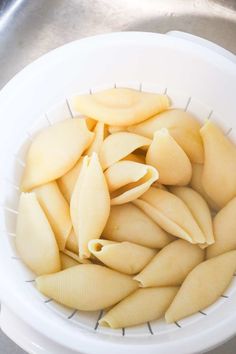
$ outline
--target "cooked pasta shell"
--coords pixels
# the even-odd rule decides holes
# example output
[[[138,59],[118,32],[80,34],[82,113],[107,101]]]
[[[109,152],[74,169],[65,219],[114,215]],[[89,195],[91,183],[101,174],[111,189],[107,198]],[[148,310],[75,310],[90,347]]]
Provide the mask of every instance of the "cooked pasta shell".
[[[77,238],[75,234],[73,227],[70,233],[66,242],[66,246],[65,248],[70,251],[74,253],[78,254],[79,250],[78,245]]]
[[[157,188],[167,191],[169,190],[163,185],[157,181],[153,183],[152,186],[153,187]]]
[[[146,266],[134,279],[139,281],[141,287],[166,286],[174,286],[181,285],[184,280],[190,271],[194,268],[200,263],[203,262],[204,258],[205,252],[196,245],[194,245],[184,240],[179,239],[171,243],[161,250]]]
[[[61,268],[59,251],[57,243],[51,227],[36,197],[35,193],[22,193],[20,197],[19,207],[16,230],[16,247],[23,262],[34,272],[38,275],[47,274],[58,272]]]
[[[55,124],[45,129],[39,133],[33,141],[28,151],[26,161],[26,165],[23,176],[21,187],[22,191],[28,191],[35,187],[52,181],[60,177],[72,168],[86,149],[90,144],[93,138],[94,134],[88,130],[86,123],[84,119],[74,118],[76,119],[68,119]]]
[[[205,161],[202,176],[202,185],[206,192],[219,208],[221,208],[236,195],[236,147],[213,122],[207,120],[207,123],[202,127],[200,132],[204,143]]]
[[[213,220],[213,227],[215,239],[215,243],[207,248],[207,258],[211,258],[226,252],[236,249],[236,216],[235,218],[236,212],[236,196],[231,201],[227,203],[225,207],[220,210],[216,215]]]
[[[201,263],[189,273],[165,315],[165,319],[169,323],[177,321],[185,317],[193,314],[204,309],[214,303],[224,292],[228,286],[236,269],[236,251],[234,250],[223,254]]]
[[[181,199],[177,197],[173,194],[169,192],[164,190],[151,187],[146,193],[141,196],[139,200],[134,201],[134,204],[139,207],[165,230],[171,234],[177,237],[182,238],[192,243],[205,243],[205,238],[202,232],[185,203]]]
[[[110,135],[105,139],[101,147],[99,156],[103,169],[107,168],[116,162],[123,159],[128,155],[137,149],[141,147],[147,147],[151,144],[151,140],[139,135],[126,132],[118,132],[118,133]]]
[[[79,254],[81,258],[87,258],[91,255],[88,249],[88,244],[89,240],[99,238],[106,224],[110,210],[110,199],[109,192],[105,178],[96,153],[93,153],[91,157],[86,157],[84,158],[81,172],[77,181],[72,195],[70,207],[72,222],[79,246]]]
[[[203,197],[210,207],[210,208],[214,210],[218,210],[218,208],[217,206],[211,199],[207,194],[203,187],[202,182],[202,176],[203,168],[203,164],[192,164],[192,177],[190,182],[190,186]]]
[[[151,321],[156,320],[162,317],[174,298],[178,290],[178,287],[165,287],[161,288],[157,288],[139,289],[127,297],[116,305],[101,318],[99,322],[100,325],[113,328],[122,328],[126,327],[133,326]]]
[[[69,256],[64,253],[60,252],[61,269],[64,270],[71,267],[78,265],[78,262]]]
[[[109,240],[121,242],[123,241],[127,241],[151,248],[163,248],[174,239],[163,230],[150,218],[147,215],[134,205],[130,203],[121,205],[112,206],[108,220],[104,230],[103,231],[103,237]]]
[[[159,174],[159,182],[166,185],[186,185],[190,182],[192,171],[192,167],[189,159],[185,152],[170,134],[166,128],[164,128],[154,133],[154,137],[152,142],[147,152],[146,157],[146,163],[153,166],[158,170]]]
[[[138,123],[166,109],[169,107],[169,100],[167,96],[161,94],[141,92],[133,89],[125,88],[114,88],[91,94],[82,95],[73,97],[70,102],[74,112],[83,114],[110,125],[127,126]]]
[[[51,226],[57,241],[59,249],[62,250],[65,248],[66,242],[71,231],[72,225],[70,215],[70,210],[69,206],[67,202],[61,193],[57,184],[55,181],[53,181],[36,188],[33,190],[36,195],[39,202],[42,208],[46,215]]]
[[[57,180],[58,185],[62,193],[68,202],[70,203],[71,198],[75,184],[77,180],[82,167],[83,158],[81,157],[79,161],[75,164],[75,166],[64,175]]]
[[[106,308],[115,304],[120,301],[138,288],[137,282],[133,280],[130,276],[123,274],[99,265],[89,264],[85,264],[69,268],[63,271],[50,275],[38,277],[36,280],[37,289],[45,295],[68,307],[75,309],[89,311],[94,311]]]
[[[212,219],[211,215],[210,210],[206,202],[199,193],[196,192],[192,189],[188,187],[173,187],[169,190],[178,197],[183,200],[183,201],[187,206],[195,219],[201,230],[205,236],[207,246],[214,243],[213,227],[212,223]]]
[[[87,150],[86,149],[85,155],[91,156],[93,152],[99,154],[100,149],[102,145],[103,141],[105,137],[105,124],[102,122],[97,122],[97,123],[93,131],[95,135],[93,142],[91,144]]]
[[[167,128],[172,136],[185,152],[189,158],[191,162],[200,163],[204,163],[204,155],[202,142],[201,137],[199,133],[200,128],[200,124],[193,115],[180,109],[170,109],[155,116],[139,124],[131,126],[127,129],[131,132],[145,136],[151,139],[153,136],[154,132],[163,128]]]
[[[158,179],[158,172],[154,167],[130,161],[119,161],[113,165],[108,168],[104,174],[106,178],[109,190],[111,194],[111,205],[115,205],[122,204],[129,202],[136,199],[148,190],[152,183]]]
[[[122,273],[129,274],[136,274],[141,271],[150,260],[155,256],[156,252],[155,250],[129,242],[115,242],[99,239],[95,240],[91,240],[88,247],[90,252],[95,256],[103,263],[107,266]]]
[[[76,261],[78,262],[76,263],[85,264],[90,264],[91,262],[90,260],[86,259],[82,259],[82,258],[78,256],[79,255],[66,249],[65,248],[62,252],[68,256]]]
[[[88,128],[88,129],[92,131],[95,126],[97,122],[97,120],[87,117],[86,119],[85,117],[86,124]]]
[[[132,153],[126,156],[126,157],[121,160],[125,161],[123,160],[131,161],[139,163],[141,163],[145,164],[145,156],[144,156],[140,154],[136,154]]]
[[[109,127],[108,125],[108,131],[111,135],[112,134],[119,132],[126,131],[127,129],[127,127],[125,126],[114,126],[110,125]]]

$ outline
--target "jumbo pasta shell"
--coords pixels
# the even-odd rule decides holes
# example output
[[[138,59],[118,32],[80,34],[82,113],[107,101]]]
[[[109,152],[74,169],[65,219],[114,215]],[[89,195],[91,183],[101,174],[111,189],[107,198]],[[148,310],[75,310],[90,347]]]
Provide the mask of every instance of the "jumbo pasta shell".
[[[52,181],[62,176],[72,168],[79,159],[82,154],[90,144],[93,138],[94,134],[88,130],[86,123],[84,119],[74,118],[76,119],[68,119],[55,124],[41,131],[32,142],[27,154],[26,163],[21,186],[22,191],[28,191],[35,187]]]
[[[77,253],[78,255],[78,251],[79,251],[77,238],[75,234],[73,227],[67,239],[65,248],[70,251],[74,253]]]
[[[91,156],[93,152],[99,154],[103,141],[105,137],[105,124],[102,122],[97,122],[97,123],[93,131],[95,135],[93,142],[91,144],[87,150],[86,149],[85,155]]]
[[[37,289],[45,295],[68,307],[75,309],[87,311],[94,311],[106,308],[115,304],[137,289],[138,285],[130,276],[123,274],[99,265],[89,264],[85,264],[69,268],[58,273],[39,277],[36,280]]]
[[[70,170],[64,175],[57,180],[58,185],[62,193],[68,202],[70,203],[71,198],[75,184],[77,180],[82,167],[83,158],[81,157],[79,160],[71,170]]]
[[[73,97],[70,101],[72,108],[75,113],[81,113],[92,118],[110,125],[127,126],[138,123],[166,109],[169,107],[169,100],[167,96],[159,94],[143,92],[127,88],[113,88],[106,90],[91,94],[77,96]]]
[[[36,197],[35,193],[22,193],[20,198],[19,207],[16,230],[16,247],[19,254],[24,263],[34,272],[38,275],[47,274],[57,272],[61,269],[59,251],[57,243],[51,227]]]
[[[76,266],[79,264],[78,262],[69,256],[64,253],[60,252],[61,269],[64,270],[71,267]]]

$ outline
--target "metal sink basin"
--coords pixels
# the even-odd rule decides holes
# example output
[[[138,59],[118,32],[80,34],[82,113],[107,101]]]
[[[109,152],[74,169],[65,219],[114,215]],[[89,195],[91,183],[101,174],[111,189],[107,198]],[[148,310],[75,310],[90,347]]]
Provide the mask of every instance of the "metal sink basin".
[[[222,46],[236,54],[236,0],[66,0],[0,0],[0,89],[15,74],[25,66],[43,54],[70,41],[97,34],[114,31],[147,31],[164,33],[173,30],[180,30],[204,37]],[[0,353],[9,354],[19,354],[24,352],[9,341],[0,333]],[[210,352],[212,354],[226,354],[235,353],[236,339],[233,339],[226,344]]]

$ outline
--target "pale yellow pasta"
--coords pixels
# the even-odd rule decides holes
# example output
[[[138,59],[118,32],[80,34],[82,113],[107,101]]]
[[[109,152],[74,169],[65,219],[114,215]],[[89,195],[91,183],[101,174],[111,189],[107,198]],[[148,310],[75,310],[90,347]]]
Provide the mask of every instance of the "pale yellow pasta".
[[[139,200],[134,201],[133,203],[140,208],[156,222],[165,230],[171,234],[177,237],[182,238],[192,243],[205,243],[205,238],[202,232],[197,223],[193,217],[190,211],[184,202],[173,194],[169,192],[164,190],[151,187],[146,193],[141,196]]]
[[[212,223],[212,219],[211,215],[210,210],[206,202],[199,193],[188,187],[173,187],[169,190],[178,197],[183,200],[183,201],[188,207],[199,226],[205,236],[206,240],[206,246],[214,243],[213,227]]]
[[[142,92],[127,88],[114,88],[91,94],[76,96],[71,99],[70,103],[74,112],[83,114],[110,125],[127,126],[131,124],[135,124],[144,120],[168,108],[169,106],[169,100],[167,96],[159,94]]]
[[[170,134],[166,128],[162,128],[154,133],[154,137],[152,142],[147,152],[146,157],[146,163],[153,166],[158,170],[159,174],[159,182],[166,185],[187,185],[190,181],[192,173],[192,169],[190,161],[188,157],[184,151],[180,146]]]
[[[22,193],[20,197],[19,208],[16,229],[16,248],[23,262],[37,275],[48,274],[60,271],[61,268],[59,251],[57,243],[51,227],[36,197],[35,193]]]
[[[130,276],[123,274],[99,265],[89,264],[85,264],[69,268],[58,273],[39,277],[36,279],[36,283],[38,290],[48,297],[53,299],[62,304],[75,309],[87,311],[94,311],[106,308],[115,304],[120,301],[138,288],[137,282],[133,280]]]
[[[102,122],[98,122],[93,130],[93,131],[95,135],[93,142],[91,144],[87,150],[86,149],[85,155],[91,156],[93,152],[99,154],[100,149],[102,145],[103,141],[105,137],[105,124]]]
[[[135,162],[139,163],[143,163],[144,165],[145,161],[145,156],[144,156],[140,154],[138,154],[130,153],[130,154],[126,156],[126,157],[122,159],[123,161],[126,160]]]
[[[78,262],[76,263],[85,264],[90,264],[91,262],[90,260],[79,257],[78,254],[75,253],[66,249],[65,248],[62,252],[66,255],[75,260],[76,261]]]
[[[26,163],[21,186],[22,191],[28,191],[35,187],[54,180],[62,176],[72,168],[79,159],[82,154],[90,144],[95,134],[88,130],[85,120],[76,118],[74,119],[69,119],[55,124],[41,131],[32,142],[27,154]]]
[[[116,305],[101,318],[99,322],[100,325],[113,328],[121,328],[133,326],[151,321],[156,320],[162,317],[172,301],[178,291],[178,287],[165,287],[161,288],[155,288],[139,289]]]
[[[85,119],[88,129],[92,131],[95,126],[97,122],[97,120],[87,117],[86,119],[85,117]]]
[[[205,252],[196,245],[194,245],[184,240],[179,239],[171,243],[164,248],[155,256],[139,274],[134,277],[135,280],[139,281],[140,286],[144,287],[165,286],[176,286],[181,285],[184,280],[190,271],[200,263],[204,261]]]
[[[119,132],[125,131],[127,130],[127,126],[114,126],[110,125],[109,127],[108,125],[108,131],[111,135],[112,134]]]
[[[167,187],[166,187],[162,184],[158,182],[160,181],[157,181],[153,183],[152,186],[153,187],[158,188],[163,190],[168,191]]]
[[[205,161],[202,176],[202,184],[204,189],[209,196],[218,207],[221,208],[236,195],[236,147],[213,122],[207,121],[200,131],[203,140],[205,157]]]
[[[126,132],[118,132],[118,133],[110,135],[105,139],[100,150],[99,156],[103,169],[107,168],[116,162],[117,162],[136,150],[141,147],[147,147],[151,144],[151,140],[139,135]]]
[[[193,314],[204,309],[212,304],[222,295],[229,285],[236,268],[236,251],[234,250],[223,254],[201,263],[189,273],[165,315],[165,319],[169,323],[177,321],[185,317]]]
[[[57,184],[55,181],[53,181],[36,188],[33,191],[36,195],[39,202],[46,215],[51,226],[57,241],[59,249],[62,250],[65,248],[66,242],[71,231],[72,225],[70,215],[70,210],[69,205],[61,193]]]
[[[66,244],[65,248],[70,251],[74,253],[78,254],[79,251],[77,238],[75,234],[73,227],[70,233],[66,242]]]
[[[78,265],[78,262],[69,256],[64,253],[60,252],[61,269],[64,270],[71,267]]]
[[[123,241],[127,241],[151,248],[163,248],[174,239],[169,235],[162,229],[150,218],[147,215],[134,205],[130,203],[121,205],[112,206],[108,220],[104,230],[103,231],[103,237],[109,240],[121,242]]]
[[[88,245],[89,251],[101,261],[105,265],[113,269],[126,274],[136,274],[141,271],[150,260],[156,255],[157,251],[149,248],[125,241],[126,242],[117,242],[109,241],[101,239],[91,240]]]
[[[158,172],[154,167],[130,161],[119,161],[108,168],[104,174],[106,178],[109,190],[111,194],[111,205],[115,205],[122,204],[129,202],[136,199],[146,192],[152,184],[154,182],[158,179]]]
[[[162,128],[167,128],[172,136],[185,152],[189,158],[191,162],[198,163],[204,163],[204,155],[202,141],[199,132],[200,128],[200,124],[193,115],[180,109],[170,109],[155,116],[139,124],[131,126],[127,129],[131,132],[145,136],[149,138],[153,137],[154,132]]]
[[[110,199],[109,192],[105,178],[96,153],[93,153],[91,157],[86,157],[84,158],[81,172],[77,181],[72,195],[70,207],[72,223],[77,237],[79,248],[79,254],[81,258],[87,258],[91,255],[88,249],[88,244],[89,240],[99,238],[106,224],[110,210]]]
[[[70,203],[71,198],[75,184],[77,180],[82,167],[83,158],[81,157],[79,160],[71,170],[70,170],[64,175],[57,180],[58,185],[62,193],[68,202]]]
[[[211,199],[207,194],[203,187],[202,182],[202,176],[203,168],[203,164],[197,164],[193,163],[192,166],[192,177],[190,182],[190,186],[203,197],[210,207],[210,208],[214,210],[218,210],[218,208],[217,206]]]
[[[236,249],[236,196],[231,201],[227,203],[225,207],[220,210],[216,215],[213,220],[213,227],[215,239],[215,243],[207,248],[207,258],[211,258],[223,253]]]

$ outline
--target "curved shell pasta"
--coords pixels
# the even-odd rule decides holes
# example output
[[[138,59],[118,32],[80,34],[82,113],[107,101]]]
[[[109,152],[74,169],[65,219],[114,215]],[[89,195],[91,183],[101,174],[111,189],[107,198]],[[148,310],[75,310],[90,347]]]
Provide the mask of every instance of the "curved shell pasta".
[[[228,204],[217,213],[213,220],[213,227],[215,238],[215,243],[207,248],[207,258],[211,258],[223,253],[236,249],[236,217],[235,219],[236,211],[236,197],[234,197]]]
[[[38,277],[36,280],[37,289],[45,295],[57,301],[62,304],[75,309],[87,311],[94,311],[106,308],[115,304],[127,296],[132,292],[137,289],[138,285],[130,276],[123,274],[99,265],[88,264],[72,267],[58,273],[50,275]]]
[[[88,127],[88,129],[92,131],[95,126],[97,122],[96,120],[88,117],[85,118],[85,119],[87,127]]]
[[[66,255],[75,260],[77,263],[82,264],[90,264],[91,262],[90,260],[86,259],[82,259],[82,258],[78,256],[79,255],[66,249],[65,248],[62,252]]]
[[[202,232],[185,203],[179,198],[169,192],[164,190],[151,187],[146,193],[141,196],[139,200],[132,202],[139,207],[165,230],[174,236],[182,238],[192,243],[205,243],[205,238]]]
[[[38,134],[32,143],[27,154],[26,165],[23,176],[21,187],[22,191],[28,191],[35,187],[52,181],[62,176],[73,167],[80,157],[85,149],[89,146],[93,138],[94,134],[88,130],[85,120],[76,118],[74,119],[68,119],[55,124],[45,129]]]
[[[142,92],[127,88],[114,88],[91,94],[76,96],[71,99],[70,103],[74,112],[83,114],[110,125],[126,126],[140,122],[168,108],[169,106],[169,100],[167,96],[159,94]]]
[[[64,253],[60,252],[61,269],[64,270],[71,267],[78,265],[78,262],[69,256]]]
[[[151,248],[163,248],[174,239],[163,230],[150,218],[138,208],[134,205],[130,203],[121,205],[117,206],[112,206],[108,220],[104,230],[103,231],[103,237],[109,240],[121,242],[123,241],[127,241]]]
[[[126,131],[127,127],[125,126],[114,126],[110,125],[109,127],[108,125],[108,130],[109,134],[113,134],[119,132]]]
[[[154,132],[162,128],[167,128],[172,136],[185,152],[189,158],[191,162],[200,163],[204,163],[204,154],[202,141],[199,133],[200,125],[193,115],[180,109],[169,109],[139,124],[130,127],[127,129],[131,132],[145,136],[152,139]]]
[[[33,191],[36,195],[39,202],[42,208],[46,215],[51,226],[57,241],[59,249],[62,250],[65,248],[66,242],[72,228],[72,225],[70,215],[70,210],[69,206],[67,202],[61,193],[57,184],[55,181],[53,181],[41,186],[34,189]]]
[[[57,272],[61,269],[59,251],[57,243],[51,227],[34,193],[22,193],[20,199],[16,230],[16,247],[23,262],[34,272],[38,275],[47,274]]]
[[[206,261],[200,264],[190,272],[182,285],[180,289],[166,313],[165,316],[167,323],[173,322],[200,311],[214,303],[224,292],[228,286],[236,269],[236,251],[230,251]]]
[[[217,126],[210,121],[209,121],[201,128],[200,132],[203,140],[205,156],[205,161],[202,176],[202,185],[206,192],[219,208],[221,208],[236,195],[236,147],[223,133]]]
[[[83,166],[72,195],[70,207],[72,222],[79,246],[79,254],[81,258],[88,258],[90,255],[87,245],[89,240],[99,238],[106,224],[110,210],[110,198],[107,184],[96,153],[93,153],[91,157],[85,157],[83,161]]]
[[[82,167],[83,158],[80,158],[80,159],[71,170],[70,170],[64,175],[57,180],[58,185],[62,193],[68,202],[69,204],[71,199],[71,198],[75,184],[77,180]]]
[[[145,156],[144,156],[140,154],[136,154],[132,153],[126,156],[126,157],[121,160],[126,161],[131,161],[139,163],[145,164]]]
[[[208,206],[205,200],[201,196],[201,195],[196,192],[192,189],[187,187],[173,187],[169,190],[178,197],[183,200],[183,201],[188,207],[199,226],[205,236],[206,240],[206,245],[210,245],[214,243],[213,227],[211,214]]]
[[[130,161],[119,161],[107,169],[104,175],[105,175],[110,193],[111,193],[111,205],[115,205],[122,204],[129,202],[136,199],[148,190],[152,183],[158,179],[158,172],[154,167]]]
[[[136,274],[141,271],[150,260],[155,256],[156,252],[155,250],[132,243],[128,242],[122,242],[120,243],[99,239],[95,240],[91,240],[88,247],[90,252],[95,256],[103,263],[107,266],[122,273],[129,274]]]
[[[191,178],[192,170],[191,164],[189,158],[183,150],[169,133],[167,129],[164,128],[154,133],[154,137],[152,142],[147,152],[146,157],[146,163],[153,166],[158,170],[159,174],[159,182],[166,185],[185,185],[189,183]]]
[[[134,134],[126,132],[120,132],[115,134],[109,135],[104,141],[100,150],[99,156],[103,169],[107,168],[116,162],[118,162],[137,149],[141,147],[147,147],[151,144],[151,140],[146,138],[139,135]]]
[[[107,326],[113,328],[121,328],[126,327],[133,326],[144,323],[161,318],[177,293],[178,289],[177,287],[165,287],[159,288],[139,289],[137,290],[119,303],[109,311],[100,319],[99,324],[103,326]]]
[[[65,248],[70,251],[74,253],[78,254],[79,251],[77,239],[73,228],[72,229],[70,233],[66,242],[66,244]]]
[[[214,210],[218,210],[218,208],[217,206],[211,199],[207,194],[204,189],[202,185],[202,179],[203,165],[201,164],[192,164],[192,177],[190,182],[190,186],[203,197],[210,207]]]
[[[165,286],[174,286],[181,285],[184,280],[190,271],[200,263],[204,261],[204,251],[197,246],[190,243],[184,240],[176,240],[168,245],[159,252],[141,272],[134,279],[138,281],[142,287]]]
[[[94,139],[92,143],[87,150],[86,149],[85,155],[91,156],[93,152],[99,154],[100,149],[102,145],[105,135],[105,127],[104,123],[98,121],[93,131],[95,135]]]

